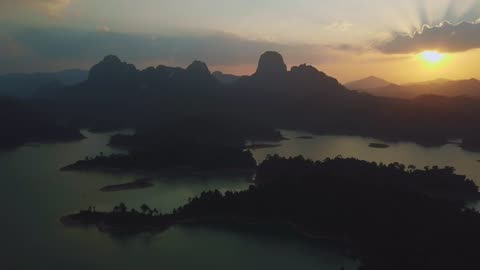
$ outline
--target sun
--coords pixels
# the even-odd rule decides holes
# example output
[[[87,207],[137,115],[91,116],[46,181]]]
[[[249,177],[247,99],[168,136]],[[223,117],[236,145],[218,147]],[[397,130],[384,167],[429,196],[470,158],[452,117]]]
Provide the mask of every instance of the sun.
[[[419,58],[429,64],[438,64],[442,62],[445,58],[445,54],[440,53],[436,51],[425,51],[421,53],[420,52]]]

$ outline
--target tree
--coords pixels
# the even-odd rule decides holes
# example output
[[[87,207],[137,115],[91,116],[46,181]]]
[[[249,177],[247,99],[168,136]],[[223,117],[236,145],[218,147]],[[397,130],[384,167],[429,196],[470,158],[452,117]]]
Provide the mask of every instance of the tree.
[[[148,205],[144,204],[141,205],[141,210],[143,214],[145,214],[149,211],[151,211],[150,207]]]

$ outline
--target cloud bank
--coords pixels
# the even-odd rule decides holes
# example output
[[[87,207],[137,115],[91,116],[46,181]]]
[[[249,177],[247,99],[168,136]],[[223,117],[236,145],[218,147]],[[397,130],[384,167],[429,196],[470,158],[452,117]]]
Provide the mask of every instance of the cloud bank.
[[[415,32],[412,36],[397,34],[390,40],[377,44],[376,48],[382,52],[388,54],[396,54],[417,53],[426,50],[437,50],[443,52],[463,52],[473,49],[480,48],[480,23],[478,20],[475,22],[464,22],[457,24],[446,22],[436,26],[424,26],[422,31]]]
[[[335,59],[336,55],[356,49],[345,45],[283,44],[261,40],[253,40],[226,33],[202,33],[175,35],[156,35],[117,33],[105,26],[89,32],[69,29],[44,29],[24,28],[11,31],[2,40],[8,40],[9,47],[2,55],[5,61],[0,61],[0,73],[15,72],[27,72],[39,70],[79,67],[87,67],[97,62],[106,55],[113,54],[140,66],[162,64],[185,66],[198,59],[204,61],[211,66],[227,66],[256,65],[260,54],[268,50],[276,50],[284,55],[289,64],[309,63],[314,64],[322,63]]]

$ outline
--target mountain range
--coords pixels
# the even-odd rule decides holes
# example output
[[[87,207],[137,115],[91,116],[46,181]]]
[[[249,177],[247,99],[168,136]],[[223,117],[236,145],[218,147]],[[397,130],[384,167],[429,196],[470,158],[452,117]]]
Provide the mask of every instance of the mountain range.
[[[139,130],[158,129],[165,126],[181,128],[185,125],[212,122],[250,138],[280,137],[271,130],[275,128],[307,130],[319,134],[334,134],[368,136],[388,140],[406,140],[428,145],[439,145],[447,143],[449,139],[468,138],[468,148],[472,149],[479,141],[480,129],[475,128],[480,120],[480,100],[466,97],[443,97],[436,95],[425,95],[411,100],[376,96],[359,91],[349,90],[334,78],[307,64],[287,68],[281,53],[270,51],[261,55],[256,72],[250,76],[243,76],[229,83],[221,82],[212,74],[205,62],[195,61],[185,69],[160,65],[141,70],[113,55],[107,56],[90,69],[86,80],[73,85],[48,87],[36,93],[36,100],[48,104],[49,114],[55,116],[52,121],[76,127],[103,131],[127,127]],[[404,87],[426,87],[421,84]],[[187,132],[194,130],[182,128]]]
[[[58,72],[48,73],[14,74],[0,75],[0,96],[8,96],[24,98],[31,97],[40,89],[45,87],[49,88],[53,86],[57,87],[73,85],[83,81],[87,79],[88,71],[76,69],[71,69]]]
[[[480,81],[476,79],[462,80],[457,80],[439,79],[430,81],[411,83],[401,85],[388,82],[382,79],[375,77],[369,77],[364,79],[345,84],[347,88],[371,94],[377,96],[410,99],[425,95],[434,95],[450,97],[463,96],[478,98],[480,97]]]

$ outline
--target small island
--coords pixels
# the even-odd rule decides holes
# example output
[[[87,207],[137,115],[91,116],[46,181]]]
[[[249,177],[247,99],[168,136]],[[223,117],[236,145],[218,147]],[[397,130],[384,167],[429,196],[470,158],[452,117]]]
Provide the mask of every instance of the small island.
[[[143,178],[127,183],[106,186],[101,188],[100,191],[105,192],[111,192],[127,190],[148,188],[153,186],[153,183],[151,183],[151,179],[147,178]]]
[[[377,143],[370,143],[369,146],[370,147],[372,148],[385,149],[390,147],[391,146],[387,144]]]

